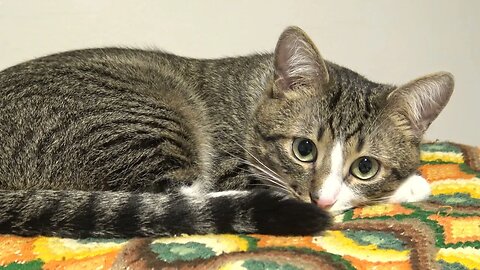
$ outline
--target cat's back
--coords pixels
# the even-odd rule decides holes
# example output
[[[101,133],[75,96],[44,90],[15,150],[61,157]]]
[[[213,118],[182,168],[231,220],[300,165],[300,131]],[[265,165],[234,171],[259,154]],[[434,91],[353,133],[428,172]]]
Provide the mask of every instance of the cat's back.
[[[6,69],[0,72],[0,92],[19,91],[26,91],[41,85],[43,90],[49,86],[53,87],[57,84],[74,81],[78,83],[102,79],[104,83],[108,82],[124,82],[140,84],[165,83],[166,76],[171,80],[178,81],[189,79],[194,82],[200,60],[190,59],[158,51],[121,48],[96,48],[64,52],[50,55],[25,62]]]
[[[179,158],[196,157],[198,150],[193,143],[203,130],[195,124],[209,126],[205,115],[201,114],[202,102],[195,94],[198,61],[156,51],[111,48],[74,51],[51,55],[23,63],[0,72],[0,185],[3,189],[28,188],[44,188],[113,189],[118,188],[143,189],[128,182],[143,173],[142,177],[161,175],[162,166],[153,168],[146,166],[172,155]],[[102,183],[102,179],[116,179],[117,183]],[[139,163],[148,154],[152,161]],[[153,153],[162,144],[162,153]],[[170,158],[166,163],[179,162],[174,158]],[[90,183],[84,179],[97,179]],[[172,165],[167,168],[179,168]]]

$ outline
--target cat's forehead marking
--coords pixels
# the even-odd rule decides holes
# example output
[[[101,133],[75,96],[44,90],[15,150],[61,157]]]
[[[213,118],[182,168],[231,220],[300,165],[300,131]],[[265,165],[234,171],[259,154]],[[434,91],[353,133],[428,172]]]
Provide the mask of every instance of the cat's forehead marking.
[[[320,200],[327,200],[334,201],[339,192],[343,182],[343,178],[342,174],[343,168],[343,145],[340,141],[336,141],[330,155],[330,169],[327,177],[322,185],[320,190],[319,195]]]
[[[341,142],[337,141],[332,149],[331,156],[331,158],[330,175],[334,175],[340,177],[342,177],[343,162],[343,145]]]

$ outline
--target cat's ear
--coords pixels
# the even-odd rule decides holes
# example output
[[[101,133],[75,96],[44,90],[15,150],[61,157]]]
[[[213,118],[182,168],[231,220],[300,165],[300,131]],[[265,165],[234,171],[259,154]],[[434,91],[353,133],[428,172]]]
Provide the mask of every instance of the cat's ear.
[[[328,83],[329,77],[327,69],[324,61],[313,43],[303,30],[297,27],[288,27],[281,35],[279,39],[275,50],[274,61],[275,70],[274,77],[275,81],[274,90],[274,96],[282,96],[287,91],[294,90],[302,86],[315,87],[320,87]]]
[[[402,118],[408,122],[415,136],[421,136],[435,119],[446,105],[451,97],[454,87],[454,78],[452,74],[445,72],[440,72],[419,78],[395,89],[388,95],[387,100],[390,111],[393,110],[403,116]]]

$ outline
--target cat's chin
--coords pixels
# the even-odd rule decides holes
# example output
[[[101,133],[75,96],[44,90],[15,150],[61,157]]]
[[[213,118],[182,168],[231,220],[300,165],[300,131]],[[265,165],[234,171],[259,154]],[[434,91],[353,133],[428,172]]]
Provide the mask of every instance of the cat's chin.
[[[396,190],[392,196],[387,202],[393,203],[412,202],[416,202],[426,200],[431,194],[431,190],[430,185],[425,178],[419,175],[412,175]]]

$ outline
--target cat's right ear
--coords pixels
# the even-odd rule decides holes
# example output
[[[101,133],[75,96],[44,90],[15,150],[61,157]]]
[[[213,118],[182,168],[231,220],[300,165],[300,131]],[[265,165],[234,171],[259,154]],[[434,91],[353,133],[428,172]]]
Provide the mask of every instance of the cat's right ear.
[[[453,75],[447,72],[440,72],[434,74],[428,75],[417,79],[399,87],[391,92],[387,98],[387,112],[400,115],[397,119],[400,126],[404,126],[405,122],[414,135],[418,137],[422,136],[431,123],[439,114],[449,101],[454,89],[454,79]]]
[[[286,92],[305,87],[320,89],[324,85],[328,83],[329,77],[326,65],[317,49],[311,40],[304,31],[297,27],[288,27],[281,35],[276,46],[274,58],[275,71],[274,76],[273,96],[278,98],[284,96]]]

